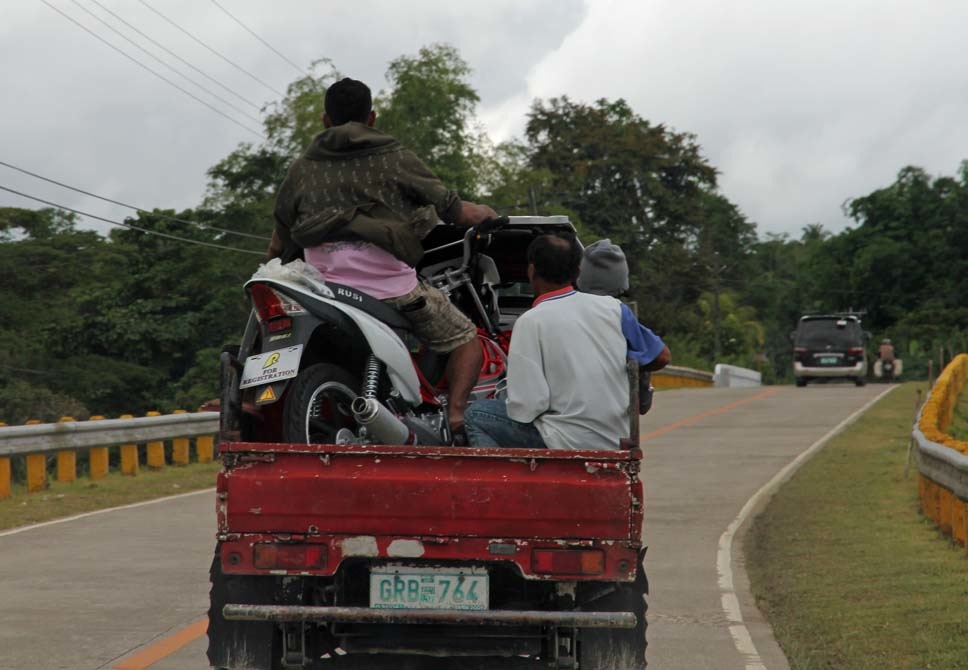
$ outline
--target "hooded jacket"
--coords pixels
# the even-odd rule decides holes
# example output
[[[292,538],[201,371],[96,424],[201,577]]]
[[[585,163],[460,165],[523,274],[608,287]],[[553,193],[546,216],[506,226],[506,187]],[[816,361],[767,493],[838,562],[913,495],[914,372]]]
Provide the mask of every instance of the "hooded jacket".
[[[392,137],[362,123],[350,122],[329,129],[318,135],[301,157],[295,160],[277,194],[274,214],[277,232],[284,243],[293,242],[303,248],[341,240],[359,240],[377,245],[411,266],[416,265],[423,253],[421,239],[441,220],[450,223],[456,222],[461,212],[461,202],[457,193],[448,189],[416,156]]]

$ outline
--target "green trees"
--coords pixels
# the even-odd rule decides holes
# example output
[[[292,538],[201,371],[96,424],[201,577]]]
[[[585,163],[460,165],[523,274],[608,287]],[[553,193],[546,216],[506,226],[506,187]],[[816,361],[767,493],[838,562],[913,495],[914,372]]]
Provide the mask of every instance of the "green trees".
[[[386,89],[375,95],[380,127],[399,138],[464,197],[493,204],[502,214],[569,214],[586,243],[604,236],[623,246],[630,264],[632,290],[642,319],[670,342],[677,362],[706,367],[721,361],[762,368],[770,380],[789,377],[791,350],[788,335],[803,312],[865,308],[865,326],[879,337],[893,337],[915,373],[938,345],[965,350],[968,334],[968,162],[953,176],[932,177],[916,166],[902,169],[893,183],[849,202],[847,209],[858,225],[833,236],[818,223],[805,226],[800,237],[762,235],[717,188],[717,175],[695,136],[644,119],[623,100],[576,101],[563,97],[533,102],[522,139],[493,147],[476,124],[477,93],[469,82],[470,67],[451,46],[433,45],[389,62]],[[196,246],[128,230],[114,230],[107,237],[77,228],[74,216],[50,209],[0,209],[0,420],[54,419],[64,414],[140,412],[150,409],[191,408],[216,393],[216,360],[222,344],[237,340],[248,312],[241,286],[259,262],[258,256]],[[209,170],[209,194],[198,209],[178,213],[178,218],[259,237],[270,235],[274,193],[292,159],[320,132],[325,89],[340,76],[332,63],[322,60],[288,87],[286,96],[266,110],[264,142],[241,145]],[[267,240],[241,237],[172,220],[173,211],[158,211],[129,220],[146,229],[261,253]]]

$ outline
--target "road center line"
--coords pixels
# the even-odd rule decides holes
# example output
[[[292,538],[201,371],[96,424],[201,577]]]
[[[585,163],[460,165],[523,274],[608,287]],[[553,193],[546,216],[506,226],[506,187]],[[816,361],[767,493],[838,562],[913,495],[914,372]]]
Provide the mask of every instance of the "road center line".
[[[148,647],[113,666],[114,670],[145,670],[155,663],[169,656],[188,644],[201,637],[207,632],[208,618],[206,617],[161,639]]]
[[[724,413],[743,405],[764,398],[780,391],[784,387],[774,387],[756,395],[736,401],[720,407],[708,410],[665,426],[647,434],[640,435],[639,441],[641,442],[693,423],[702,419]]]
[[[898,386],[891,385],[837,425],[789,463],[752,496],[743,507],[721,536],[718,544],[717,561],[722,607],[730,624],[729,629],[737,650],[744,659],[746,670],[766,670],[743,618],[734,584],[732,568],[732,547],[737,530],[742,526],[763,499],[773,494],[784,483],[807,461],[830,441],[890,392]]]

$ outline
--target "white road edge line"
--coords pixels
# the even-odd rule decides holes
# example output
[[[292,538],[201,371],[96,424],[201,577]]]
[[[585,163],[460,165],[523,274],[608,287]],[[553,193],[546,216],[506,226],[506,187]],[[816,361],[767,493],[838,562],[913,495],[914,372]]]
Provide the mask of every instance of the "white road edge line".
[[[734,584],[732,568],[732,546],[736,533],[759,503],[766,497],[771,495],[797,471],[802,465],[822,448],[834,437],[855,421],[875,404],[898,386],[894,383],[844,420],[814,443],[780,471],[748,500],[734,520],[729,525],[720,538],[718,547],[717,560],[722,607],[730,624],[729,630],[737,650],[745,659],[745,670],[766,670],[750,634],[744,622]]]
[[[87,512],[72,516],[20,527],[5,531],[0,531],[0,537],[4,537],[57,524],[65,523],[89,517],[107,513],[141,507],[160,503],[205,493],[211,493],[215,491],[214,487],[205,489],[179,494],[126,505]]]

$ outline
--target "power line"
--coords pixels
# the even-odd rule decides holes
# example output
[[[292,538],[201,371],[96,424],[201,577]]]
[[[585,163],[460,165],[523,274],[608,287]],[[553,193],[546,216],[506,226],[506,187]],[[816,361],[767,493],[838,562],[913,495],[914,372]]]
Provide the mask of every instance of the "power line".
[[[1,190],[66,211],[113,225],[123,227],[147,234],[185,243],[255,255],[264,256],[264,252],[225,246],[213,243],[182,237],[144,228],[125,222],[115,221],[56,203],[51,201],[34,196],[0,185]]]
[[[245,103],[256,109],[261,109],[261,105],[250,100],[205,72],[163,45],[127,21],[109,8],[105,6],[97,0],[89,0],[94,4],[112,16],[121,23],[153,44],[167,53],[174,58]]]
[[[127,36],[83,5],[77,0],[71,0],[71,2],[120,37],[177,75],[183,78],[193,85],[204,91],[227,106],[251,120],[261,124],[261,119],[250,114],[233,103],[220,96],[178,70],[155,54],[146,49]]]
[[[229,121],[261,138],[263,137],[261,132],[253,129],[230,116],[148,66],[142,63],[135,58],[102,37],[75,19],[59,9],[46,0],[40,1],[112,49],[116,51],[136,64],[185,94],[204,105]]]
[[[208,50],[209,51],[251,78],[275,93],[281,97],[286,95],[279,91],[272,86],[240,66],[204,42],[193,34],[153,7],[145,0],[139,0],[139,2],[174,27]]]
[[[231,13],[215,0],[211,0],[211,2],[240,26],[265,46],[278,56],[289,64],[303,76],[311,76],[298,65],[284,55]]]
[[[90,192],[41,175],[9,163],[0,160],[0,165],[63,188],[107,202],[134,210],[141,213],[177,222],[192,225],[204,229],[247,238],[269,241],[269,237],[221,228],[214,226],[143,209],[139,207]]]

